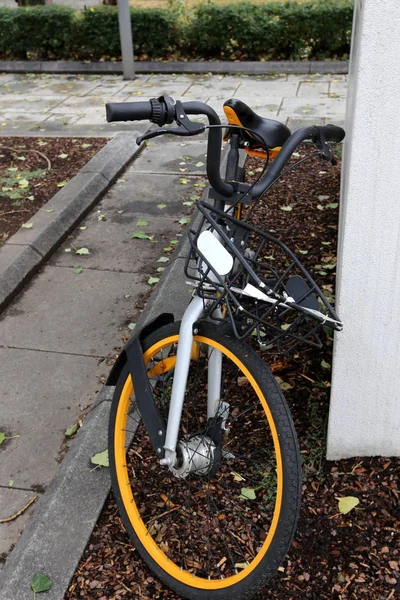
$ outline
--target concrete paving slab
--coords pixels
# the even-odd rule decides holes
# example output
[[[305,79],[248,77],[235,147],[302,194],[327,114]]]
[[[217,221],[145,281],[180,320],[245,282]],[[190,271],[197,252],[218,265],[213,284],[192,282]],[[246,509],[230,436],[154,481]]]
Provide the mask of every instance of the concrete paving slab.
[[[148,76],[148,79],[146,80],[154,86],[167,84],[166,83],[171,80],[175,82],[191,84],[194,83],[199,76],[194,74],[171,74],[167,75],[163,74],[152,74]]]
[[[14,80],[14,75],[10,73],[6,74],[7,73],[0,73],[0,86],[1,86],[5,83],[7,83]]]
[[[280,119],[287,118],[303,118],[308,119],[323,118],[329,116],[333,117],[341,115],[344,116],[345,110],[345,102],[341,100],[337,100],[328,98],[324,99],[318,99],[318,103],[314,99],[300,98],[284,98],[283,102],[278,115]]]
[[[59,266],[75,268],[80,267],[84,269],[82,276],[90,269],[113,271],[128,273],[134,273],[145,286],[150,271],[166,264],[155,263],[160,256],[170,256],[170,253],[162,251],[165,247],[169,247],[171,239],[176,239],[176,234],[181,232],[181,227],[176,221],[183,216],[183,208],[178,205],[175,218],[170,210],[168,217],[155,216],[135,211],[119,214],[114,210],[111,214],[103,205],[100,210],[107,216],[104,221],[98,221],[97,214],[93,214],[82,224],[88,228],[84,231],[77,230],[75,235],[70,236],[51,260],[50,264]],[[73,246],[77,248],[85,247],[90,249],[90,255],[82,257],[77,256],[72,247],[72,252],[65,252]],[[154,240],[131,239],[134,231],[143,231],[152,236]],[[137,225],[139,219],[147,220],[148,226]]]
[[[1,112],[1,117],[2,123],[6,122],[8,126],[19,124],[29,128],[30,124],[39,124],[49,115],[44,115],[40,112],[27,112],[22,110],[16,111],[10,111],[7,109],[3,109]],[[6,127],[2,124],[1,131]]]
[[[40,95],[44,88],[48,88],[47,95],[54,95],[58,93],[50,86],[57,85],[61,86],[61,94],[70,93],[73,88],[63,88],[67,85],[71,85],[71,81],[81,81],[77,76],[64,76],[60,75],[56,76],[46,74],[34,73],[28,73],[26,74],[15,74],[13,80],[4,84],[3,87],[3,93],[26,93],[26,95]],[[99,85],[97,81],[95,85]]]
[[[255,111],[261,116],[267,118],[276,119],[283,99],[281,98],[269,98],[263,99],[262,96],[257,97],[253,96],[249,97],[237,95],[239,99],[245,102]]]
[[[71,78],[70,80],[58,81],[56,80],[52,83],[48,82],[41,86],[40,88],[32,89],[32,94],[48,95],[55,94],[64,94],[69,95],[71,94],[79,96],[85,96],[91,93],[100,84],[96,81],[91,82],[89,81],[81,81]]]
[[[299,86],[299,81],[282,81],[278,80],[266,81],[261,81],[247,80],[242,83],[236,93],[236,97],[254,96],[258,97],[260,96],[267,100],[271,97],[295,97]]]
[[[40,97],[36,96],[29,96],[11,95],[13,94],[0,94],[0,111],[6,111],[7,113],[20,112],[31,113],[29,112],[40,113],[38,114],[45,113],[53,109],[64,100],[64,96],[60,95],[52,95],[48,96],[44,95]]]
[[[325,116],[328,122],[344,122],[346,114],[346,101],[341,99],[334,98],[333,100],[335,104],[329,106],[326,111]]]
[[[74,274],[73,269],[60,267],[46,267],[24,291],[13,305],[3,313],[0,322],[0,338],[2,346],[7,347],[35,349],[50,352],[57,352],[99,357],[105,357],[114,346],[120,343],[118,328],[124,326],[134,311],[132,305],[126,298],[134,298],[150,289],[142,275],[85,269],[85,256],[80,256],[76,266],[84,267],[84,273]],[[29,316],[31,327],[26,327],[26,317]]]
[[[154,84],[150,81],[145,83],[135,81],[125,86],[121,93],[127,94],[132,99],[137,96],[142,96],[145,98],[159,97],[161,95],[170,95],[174,97],[184,96],[190,85],[190,83],[171,80],[167,82],[158,84]]]
[[[0,487],[0,519],[7,519],[15,514],[26,506],[30,500],[41,496],[41,494],[28,490],[20,490],[9,487]],[[11,547],[19,537],[26,523],[32,515],[35,508],[34,502],[29,508],[16,518],[6,523],[0,523],[0,555],[9,552]]]
[[[260,93],[256,94],[246,92],[245,88],[241,88],[236,95],[238,99],[243,101],[252,106],[256,104],[264,106],[270,106],[273,111],[282,104],[283,96],[274,96],[263,93],[262,89],[260,89]]]
[[[123,79],[122,74],[85,74],[81,75],[83,81],[98,82],[101,90],[103,87],[117,89],[120,87],[122,88],[131,83],[131,81]],[[153,75],[150,73],[135,73],[135,81],[143,83],[147,82]],[[95,88],[90,94],[91,96],[97,94],[99,88]]]
[[[190,94],[202,93],[203,89],[210,95],[214,95],[217,93],[230,94],[234,94],[240,85],[242,85],[244,80],[241,76],[205,76],[203,77],[198,77],[193,83],[190,90]]]
[[[91,97],[89,103],[87,97],[73,96],[67,96],[69,97],[62,96],[62,102],[57,105],[52,112],[55,114],[63,113],[67,114],[75,112],[87,114],[89,113],[87,112],[95,109],[103,109],[103,117],[105,120],[105,104],[108,102],[123,102],[127,100],[128,95],[123,93],[117,93],[113,94],[111,90],[108,94],[104,86],[102,86],[102,95]]]
[[[342,74],[332,74],[326,71],[322,72],[316,73],[292,74],[288,74],[288,81],[295,82],[306,81],[304,82],[323,81],[330,81],[333,77],[336,79],[345,79],[346,75]]]
[[[86,110],[82,110],[75,116],[78,116],[74,123],[80,126],[105,126],[106,117],[105,116],[105,108],[104,106],[101,108],[90,108]]]
[[[83,98],[97,99],[95,98],[107,96],[107,101],[115,101],[114,94],[122,96],[131,98],[131,94],[125,92],[124,89],[127,84],[125,83],[121,88],[117,87],[115,88],[113,85],[105,86],[102,84],[98,86],[95,90]]]
[[[51,112],[48,112],[45,119],[43,119],[40,125],[40,128],[51,129],[56,129],[65,128],[74,124],[80,119],[81,115],[80,113],[71,112],[70,114],[59,114]]]
[[[2,401],[1,427],[12,436],[19,435],[2,446],[0,465],[0,485],[8,487],[10,480],[14,480],[14,487],[43,492],[59,468],[58,459],[61,445],[65,440],[64,431],[78,421],[83,408],[92,404],[96,394],[101,388],[100,375],[107,373],[107,367],[98,364],[98,359],[92,357],[6,348],[0,348],[0,372],[2,384]]]
[[[118,123],[105,123],[103,120],[103,124],[88,123],[82,124],[79,118],[76,124],[67,127],[60,125],[62,129],[55,126],[47,129],[40,124],[36,124],[31,130],[24,130],[24,135],[46,137],[112,137],[121,132],[138,132],[142,134],[148,130],[148,123],[143,122],[127,123],[120,122]]]
[[[115,76],[115,80],[107,82],[102,80],[100,85],[88,93],[85,97],[96,98],[101,94],[114,98],[118,96],[123,95],[123,91],[127,84],[121,77]],[[144,82],[148,79],[146,78],[138,81]]]
[[[125,131],[136,130],[143,133],[149,129],[150,122],[118,122],[106,123],[106,114],[105,103],[110,101],[110,98],[105,100],[104,105],[94,108],[89,108],[85,110],[80,109],[80,112],[76,111],[77,118],[71,128],[72,135],[77,128],[87,127],[85,128],[91,128],[95,127],[109,132],[116,131]],[[130,101],[128,97],[123,100],[127,100]],[[55,114],[56,114],[56,111],[51,111]],[[72,109],[69,114],[74,111]]]
[[[278,114],[283,98],[280,103],[281,104],[270,102],[271,99],[268,99],[265,101],[260,98],[255,98],[251,105],[252,109],[262,116],[266,118],[270,118],[274,119]]]
[[[169,136],[165,136],[154,141],[147,147],[145,152],[128,168],[128,173],[162,173],[166,174],[170,173],[179,174],[182,179],[187,175],[205,175],[206,163],[206,144],[200,144],[196,135],[196,141],[187,141],[184,147],[180,146],[176,137]]]
[[[143,317],[140,323],[141,326],[150,322],[159,315],[164,312],[173,314],[176,321],[180,320],[192,296],[193,288],[185,283],[184,268],[185,261],[183,257],[187,254],[182,250],[178,253],[183,258],[178,258],[172,262],[169,268],[164,274],[163,280],[157,285],[161,286],[162,292],[152,296],[151,301],[142,315]]]
[[[206,89],[202,86],[194,86],[186,93],[185,93],[182,99],[184,101],[196,101],[207,102],[211,98],[218,98],[220,102],[221,110],[224,101],[237,96],[236,92],[238,86],[234,89],[230,89],[223,91],[215,89],[208,88]]]
[[[103,202],[107,202],[107,210],[116,212],[123,211],[121,216],[130,214],[145,213],[156,216],[172,211],[173,215],[177,206],[194,194],[198,195],[202,193],[202,188],[198,187],[199,177],[191,176],[184,174],[180,176],[161,174],[149,174],[143,173],[137,176],[138,183],[140,178],[140,189],[138,185],[135,193],[132,189],[132,184],[126,181],[118,184],[114,187],[106,197]],[[179,183],[181,178],[187,179],[188,183],[184,184]],[[158,204],[165,204],[166,208],[160,208]]]
[[[38,93],[40,88],[40,84],[34,84],[30,81],[25,79],[26,80],[17,80],[5,82],[0,85],[0,95],[7,94],[11,94],[15,95],[27,93],[27,94]]]
[[[22,73],[17,70],[10,72],[2,72],[1,76],[4,77],[10,78],[10,81],[28,81],[31,79],[40,79],[43,75],[36,73],[32,72],[28,73],[29,72]],[[16,64],[18,66],[26,61],[13,61],[13,64]],[[33,61],[32,65],[33,64],[40,64],[40,61]],[[28,63],[31,64],[31,62]]]
[[[348,87],[347,82],[343,81],[338,81],[335,79],[330,82],[330,84],[329,91],[330,95],[337,94],[344,98],[347,94],[347,89]]]
[[[314,81],[310,82],[300,82],[297,96],[301,98],[304,97],[311,99],[316,99],[321,97],[321,95],[326,95],[329,90],[329,81]]]

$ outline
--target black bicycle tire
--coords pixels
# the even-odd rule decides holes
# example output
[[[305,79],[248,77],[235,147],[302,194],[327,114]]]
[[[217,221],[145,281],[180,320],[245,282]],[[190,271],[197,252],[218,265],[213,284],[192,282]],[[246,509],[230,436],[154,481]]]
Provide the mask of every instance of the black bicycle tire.
[[[200,334],[222,345],[235,354],[251,373],[267,399],[278,432],[283,462],[283,501],[275,536],[268,550],[258,566],[246,578],[232,586],[218,590],[200,589],[182,583],[161,568],[147,552],[136,533],[130,521],[121,498],[116,472],[114,451],[115,419],[123,387],[129,372],[128,365],[125,366],[117,383],[111,409],[109,429],[109,448],[111,479],[115,498],[124,524],[130,537],[139,553],[152,572],[165,584],[183,597],[192,600],[242,600],[251,598],[274,575],[284,559],[289,549],[295,533],[301,503],[301,476],[300,457],[295,428],[287,404],[275,379],[268,367],[248,345],[235,339],[224,336],[215,324],[203,323]],[[165,326],[149,335],[143,342],[144,351],[161,340],[179,332],[179,322]]]

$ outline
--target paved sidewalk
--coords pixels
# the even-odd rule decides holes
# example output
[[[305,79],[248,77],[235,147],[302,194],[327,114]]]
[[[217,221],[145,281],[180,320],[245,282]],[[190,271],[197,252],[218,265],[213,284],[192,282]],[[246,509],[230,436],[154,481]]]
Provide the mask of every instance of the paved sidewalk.
[[[41,496],[56,473],[65,443],[63,432],[75,423],[95,400],[110,369],[108,357],[113,355],[130,334],[129,324],[136,322],[139,312],[136,305],[141,296],[150,292],[149,277],[159,268],[170,269],[174,263],[164,248],[173,247],[180,238],[182,230],[179,220],[190,214],[192,208],[182,203],[203,189],[194,186],[204,180],[204,169],[192,165],[205,164],[205,143],[164,139],[146,148],[88,217],[60,248],[34,280],[0,317],[0,380],[2,384],[2,408],[0,420],[0,430],[18,438],[9,440],[1,449],[0,474],[0,519],[14,514],[35,496]],[[33,506],[23,515],[7,524],[0,524],[0,552],[7,552],[34,508]],[[145,231],[151,239],[131,239],[134,231]],[[86,247],[91,254],[80,256],[74,250]],[[163,255],[169,262],[156,262]],[[183,168],[186,184],[181,183]],[[100,445],[106,447],[107,443],[103,438]]]
[[[171,256],[165,249],[174,240],[179,240],[182,228],[177,221],[190,213],[192,208],[182,203],[200,192],[205,160],[205,138],[203,134],[199,139],[162,138],[151,142],[75,232],[62,246],[32,282],[0,317],[0,357],[1,405],[0,430],[20,437],[7,441],[0,449],[0,520],[13,515],[35,496],[41,496],[59,469],[58,461],[65,444],[64,431],[94,404],[109,370],[108,359],[130,334],[129,325],[138,319],[137,302],[149,291],[148,276],[167,263],[157,262],[160,256]],[[345,111],[346,76],[229,77],[225,76],[142,76],[134,82],[124,82],[120,76],[42,76],[0,75],[0,135],[103,136],[127,129],[144,131],[149,124],[104,124],[104,102],[144,99],[166,93],[182,99],[208,101],[221,115],[223,101],[231,96],[241,98],[262,115],[286,121],[293,128],[302,124],[331,122],[342,125]],[[0,526],[0,553],[8,553],[35,509],[36,503],[16,519]],[[187,300],[183,297],[177,298],[173,286],[168,292],[168,300],[178,313]],[[181,270],[183,259],[169,260],[170,282],[174,281],[173,273]],[[153,240],[132,239],[132,232],[145,230]],[[77,256],[75,248],[89,248],[89,256]],[[106,447],[106,439],[98,439],[99,451]]]
[[[105,102],[116,102],[142,100],[167,94],[184,101],[197,100],[209,102],[222,117],[222,103],[233,96],[243,100],[263,116],[280,120],[295,129],[305,124],[332,122],[339,125],[344,122],[347,75],[224,76],[220,75],[141,75],[133,82],[123,80],[121,76],[81,75],[38,75],[0,74],[0,135],[69,136],[104,136],[131,129],[133,125],[122,123],[105,123]],[[144,130],[145,124],[135,125],[135,129]]]

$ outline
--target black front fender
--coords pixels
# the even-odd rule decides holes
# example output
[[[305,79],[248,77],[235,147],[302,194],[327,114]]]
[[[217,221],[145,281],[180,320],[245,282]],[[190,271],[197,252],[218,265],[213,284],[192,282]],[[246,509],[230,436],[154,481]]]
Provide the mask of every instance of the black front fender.
[[[128,349],[138,335],[141,341],[154,331],[170,323],[174,322],[174,316],[170,313],[163,313],[144,326],[140,332],[135,331],[131,338],[128,341],[121,352],[117,360],[113,366],[110,372],[105,385],[110,386],[115,386],[124,367],[127,361]]]

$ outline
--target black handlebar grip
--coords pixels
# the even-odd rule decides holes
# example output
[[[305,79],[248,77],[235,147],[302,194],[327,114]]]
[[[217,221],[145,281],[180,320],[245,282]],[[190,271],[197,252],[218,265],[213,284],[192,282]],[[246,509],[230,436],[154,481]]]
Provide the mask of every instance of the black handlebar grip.
[[[143,101],[141,102],[133,102],[111,103],[106,103],[106,114],[107,122],[121,121],[150,120],[152,116],[152,106],[150,101]]]
[[[323,132],[325,136],[326,141],[336,142],[340,142],[344,139],[345,135],[345,132],[341,127],[330,124],[329,124],[325,126],[321,126],[320,128]]]

